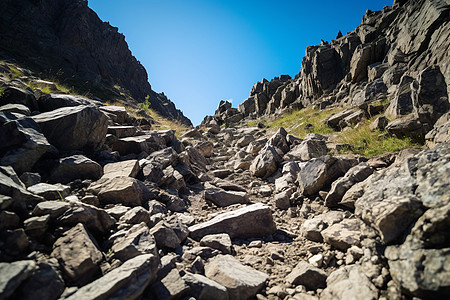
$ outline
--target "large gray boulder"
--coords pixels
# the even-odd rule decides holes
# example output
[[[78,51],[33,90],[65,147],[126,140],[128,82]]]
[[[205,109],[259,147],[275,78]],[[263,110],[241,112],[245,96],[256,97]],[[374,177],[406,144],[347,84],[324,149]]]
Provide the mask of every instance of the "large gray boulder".
[[[156,277],[159,264],[159,257],[152,254],[143,254],[135,257],[127,261],[119,267],[113,270],[102,277],[84,286],[68,297],[67,300],[88,299],[96,299],[100,300],[113,299],[136,299],[140,297],[146,288]]]
[[[96,150],[100,149],[105,141],[107,129],[107,117],[99,110],[95,107],[91,106],[76,106],[74,107],[65,107],[33,116],[34,121],[39,125],[49,142],[61,150]]]
[[[80,96],[61,94],[55,94],[51,93],[49,94],[45,94],[41,96],[37,100],[40,112],[48,112],[57,109],[65,107],[72,107],[82,105],[91,105],[94,101],[84,98]]]
[[[4,262],[0,262],[0,299],[7,299],[12,296],[15,291],[21,284],[24,281],[31,275],[36,266],[35,262],[31,260],[26,260],[22,261],[18,261],[10,263]]]
[[[208,262],[205,267],[205,273],[206,277],[219,283],[227,289],[230,299],[248,299],[255,296],[262,288],[268,279],[269,276],[248,266],[243,265],[231,255],[218,255]]]
[[[142,254],[153,254],[155,257],[158,256],[157,251],[156,243],[154,238],[149,229],[145,223],[141,223],[135,225],[129,229],[124,229],[117,232],[110,237],[107,243],[111,245],[112,256],[117,259],[123,262]]]
[[[0,105],[2,106],[8,104],[21,104],[26,106],[32,111],[38,111],[38,105],[35,97],[32,92],[15,87],[7,87],[3,92],[0,98]]]
[[[373,300],[378,299],[378,291],[374,285],[364,273],[361,267],[356,265],[350,265],[339,269],[331,273],[326,280],[326,287],[321,294],[321,299],[330,300],[338,299],[341,300],[350,299],[367,300]]]
[[[22,174],[23,172],[30,171],[36,163],[48,149],[50,145],[41,130],[38,124],[30,117],[21,117],[15,114],[7,112],[0,112],[0,161],[1,165],[12,166],[18,174]]]
[[[220,207],[229,206],[229,205],[241,203],[242,204],[248,203],[249,199],[246,192],[238,191],[228,191],[218,188],[212,188],[214,187],[205,189],[205,199],[211,201],[215,204]]]
[[[282,160],[282,159],[273,146],[267,145],[260,151],[258,156],[254,159],[249,169],[252,175],[257,177],[266,178],[272,175],[277,169]]]
[[[134,178],[122,176],[121,177],[109,178],[102,178],[96,182],[92,183],[89,187],[89,190],[96,194],[102,204],[122,204],[131,206],[142,205],[145,201],[150,199],[151,193],[144,183]]]
[[[304,261],[300,261],[290,273],[286,277],[286,282],[287,282],[293,285],[301,285],[305,286],[309,290],[315,290],[319,288],[323,288],[326,286],[325,282],[327,278],[327,274],[322,270],[309,264],[309,263]]]
[[[69,281],[81,286],[87,283],[94,278],[100,270],[99,264],[103,260],[103,256],[102,252],[98,250],[96,243],[92,236],[87,232],[83,224],[80,223],[68,231],[60,238],[55,242],[51,256],[57,259],[65,276],[66,276]]]
[[[68,183],[76,179],[80,179],[82,180],[86,179],[97,180],[103,175],[103,168],[96,162],[90,159],[83,155],[79,154],[77,155],[73,155],[68,157],[60,158],[57,165],[51,172],[49,179],[50,182],[55,182]]]
[[[450,248],[448,244],[450,224],[450,203],[443,206],[432,208],[425,212],[417,221],[403,244],[387,247],[385,253],[390,269],[390,274],[395,281],[410,294],[419,297],[450,297],[450,272],[447,267],[450,262]]]
[[[355,213],[367,223],[374,227],[379,233],[383,241],[388,244],[402,239],[406,230],[424,213],[424,207],[429,208],[441,206],[448,203],[448,179],[450,175],[450,164],[448,157],[450,149],[447,143],[436,146],[433,150],[426,150],[400,164],[394,164],[389,168],[373,175],[369,178],[359,187],[361,195],[355,204]]]
[[[327,155],[325,156],[308,161],[298,174],[299,191],[305,195],[312,195],[317,193],[321,190],[330,186],[332,182],[344,174],[357,163],[357,159],[347,158],[338,158]]]
[[[324,139],[310,138],[312,139],[305,139],[298,145],[293,148],[284,156],[284,160],[301,161],[306,161],[323,156],[327,154],[328,150],[326,143]]]
[[[227,233],[232,238],[238,238],[261,237],[274,233],[276,230],[276,224],[274,223],[272,214],[269,208],[261,203],[257,203],[232,211],[221,214],[206,222],[197,224],[189,227],[190,234],[192,238],[199,240],[203,237],[210,234]]]
[[[4,209],[12,205],[13,206],[24,208],[26,204],[32,204],[33,206],[40,202],[44,200],[44,198],[40,196],[28,191],[23,183],[19,179],[13,168],[5,166],[0,166],[0,195],[4,195],[5,198],[1,205],[2,209]]]
[[[222,285],[200,274],[196,274],[186,273],[182,278],[187,285],[188,285],[190,289],[190,293],[195,299],[202,300],[214,299],[221,300],[229,300],[227,289]]]

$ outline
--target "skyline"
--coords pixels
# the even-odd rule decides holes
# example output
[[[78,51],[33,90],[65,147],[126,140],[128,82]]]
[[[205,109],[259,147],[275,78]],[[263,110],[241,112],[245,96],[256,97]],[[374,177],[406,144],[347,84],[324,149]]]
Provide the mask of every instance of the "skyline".
[[[300,72],[300,65],[307,46],[319,44],[321,40],[329,41],[335,38],[340,29],[344,34],[355,29],[360,24],[366,9],[379,10],[386,5],[391,5],[393,1],[346,1],[347,6],[329,0],[316,3],[288,0],[280,4],[269,1],[214,1],[194,0],[189,2],[178,0],[169,1],[143,0],[120,1],[90,0],[89,5],[103,21],[119,28],[119,32],[123,33],[131,51],[147,70],[149,82],[155,92],[164,92],[187,117],[191,119],[194,125],[198,125],[206,115],[212,115],[220,100],[231,100],[234,108],[248,97],[253,84],[265,78],[269,80],[284,73],[293,77]]]

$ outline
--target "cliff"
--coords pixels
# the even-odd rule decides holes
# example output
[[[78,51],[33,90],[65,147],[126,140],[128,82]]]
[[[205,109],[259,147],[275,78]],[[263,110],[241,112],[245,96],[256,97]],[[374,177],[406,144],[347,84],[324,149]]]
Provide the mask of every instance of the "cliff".
[[[102,22],[93,10],[88,7],[88,1],[80,0],[6,0],[0,2],[0,10],[2,14],[0,21],[0,57],[4,59],[14,59],[25,66],[51,78],[56,78],[70,85],[81,87],[102,98],[101,93],[115,86],[119,86],[128,91],[133,98],[141,102],[148,96],[152,107],[165,117],[177,120],[186,125],[192,125],[189,119],[184,116],[166,96],[154,92],[149,84],[146,70],[132,54],[127,45],[124,35],[119,33],[117,28],[106,22]]]

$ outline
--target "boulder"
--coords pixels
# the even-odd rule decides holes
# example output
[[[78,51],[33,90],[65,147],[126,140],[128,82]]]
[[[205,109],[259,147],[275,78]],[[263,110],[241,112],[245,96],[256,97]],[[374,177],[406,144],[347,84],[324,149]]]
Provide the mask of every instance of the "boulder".
[[[252,175],[257,177],[266,178],[272,175],[277,169],[282,160],[282,159],[273,146],[267,145],[260,151],[258,156],[254,159],[249,169]]]
[[[385,116],[378,116],[369,126],[369,128],[373,131],[378,130],[383,131],[386,127],[389,121],[388,120]]]
[[[140,181],[134,178],[121,176],[122,177],[108,178],[102,178],[96,182],[92,183],[88,189],[97,195],[102,204],[122,204],[131,206],[142,205],[144,201],[149,200],[151,194],[147,187]]]
[[[257,203],[232,211],[221,214],[206,222],[197,224],[189,227],[190,234],[192,238],[199,240],[205,236],[210,234],[225,233],[229,234],[230,238],[238,238],[261,237],[274,233],[276,230],[276,224],[274,223],[272,214],[269,208],[261,203]]]
[[[63,293],[65,286],[63,279],[58,272],[58,270],[54,267],[55,262],[49,259],[49,263],[45,262],[40,262],[30,276],[21,284],[19,289],[16,291],[15,295],[17,299],[30,300],[36,299],[47,300],[56,300]]]
[[[153,132],[148,132],[144,135],[122,138],[118,139],[112,146],[112,151],[117,151],[123,156],[130,154],[139,154],[142,152],[148,153],[147,154],[166,148],[167,143],[164,132],[151,131]]]
[[[352,114],[358,110],[355,109],[347,109],[335,114],[334,114],[327,119],[326,120],[327,125],[337,130],[341,129],[339,124],[344,118]]]
[[[450,224],[450,203],[446,205],[432,208],[427,211],[419,218],[410,231],[404,243],[400,245],[390,246],[386,248],[385,255],[388,261],[392,278],[404,289],[410,294],[419,297],[448,297],[450,294],[450,272],[446,267],[450,261],[450,249],[448,245]]]
[[[156,245],[160,248],[166,249],[167,248],[174,249],[180,246],[181,242],[180,238],[178,236],[170,225],[164,221],[160,221],[160,222],[151,228],[150,232],[154,237],[156,241]]]
[[[155,296],[156,297],[151,299],[165,300],[174,299],[180,299],[189,291],[189,287],[181,277],[177,269],[173,268],[166,272],[159,271],[164,274],[158,274],[158,278],[152,283],[151,288],[152,291]]]
[[[159,264],[159,257],[152,254],[143,254],[128,260],[119,267],[113,270],[102,277],[82,287],[67,298],[68,300],[87,299],[135,299],[142,295],[147,286],[156,278]]]
[[[99,265],[103,259],[103,255],[98,249],[95,241],[86,230],[83,224],[80,223],[76,226],[64,233],[64,235],[55,242],[51,256],[57,259],[65,275],[69,281],[81,286],[89,282],[97,275],[100,270]]]
[[[341,222],[334,224],[327,228],[321,231],[324,241],[332,246],[344,251],[354,245],[358,246],[360,242],[361,236],[361,221],[357,219],[346,219]]]
[[[40,196],[46,199],[47,200],[62,200],[69,195],[70,191],[70,187],[65,185],[59,184],[60,183],[56,184],[38,183],[40,184],[33,185],[27,188],[28,191],[32,193]]]
[[[434,125],[434,128],[426,134],[425,138],[427,142],[427,145],[431,148],[435,146],[436,144],[441,143],[446,143],[450,142],[450,113],[448,112],[447,112],[438,119]]]
[[[214,299],[219,300],[229,300],[227,288],[216,282],[200,274],[196,274],[186,273],[182,278],[187,285],[188,285],[190,289],[190,293],[195,299],[202,300]]]
[[[248,266],[243,265],[231,255],[218,255],[208,262],[205,267],[205,274],[209,279],[213,280],[226,287],[230,299],[248,299],[255,296],[262,288],[268,279],[267,275]]]
[[[59,159],[58,165],[52,170],[49,179],[50,182],[55,182],[68,183],[76,179],[80,179],[82,180],[86,179],[97,180],[103,175],[103,169],[99,164],[83,155],[79,154]]]
[[[144,208],[140,206],[138,206],[131,209],[127,210],[127,212],[120,217],[119,222],[119,223],[126,224],[138,224],[142,222],[146,223],[144,224],[149,224],[150,222],[150,215],[148,211]]]
[[[325,227],[326,226],[323,221],[322,216],[315,216],[314,218],[306,220],[303,224],[302,224],[300,229],[303,236],[308,239],[317,242],[322,242],[323,238],[321,232]]]
[[[122,124],[126,124],[129,119],[129,117],[128,112],[127,112],[125,107],[121,106],[118,106],[108,105],[106,106],[101,106],[100,109],[113,123]]]
[[[62,214],[70,208],[70,204],[66,202],[60,201],[45,201],[37,204],[34,208],[31,214],[35,216],[39,216],[50,215],[51,219],[55,219],[62,215]]]
[[[36,267],[36,263],[31,260],[23,260],[10,263],[0,262],[0,298],[7,299],[12,296],[18,287],[28,278],[29,278],[33,271]]]
[[[407,75],[403,75],[401,79],[397,89],[394,97],[386,110],[386,116],[387,116],[393,119],[405,116],[415,112],[417,112],[418,104],[414,99],[415,89],[413,89],[413,85],[416,83],[413,78]]]
[[[150,230],[145,223],[141,223],[135,225],[129,229],[124,229],[117,232],[110,237],[107,242],[112,252],[112,256],[120,261],[124,262],[137,256],[145,254],[151,254],[156,257],[158,256],[156,244],[155,239],[150,232]]]
[[[232,243],[229,235],[225,233],[221,233],[223,234],[213,234],[204,236],[200,241],[200,245],[208,247],[219,250],[220,251],[224,254],[232,254]]]
[[[103,113],[96,108],[91,106],[77,106],[73,107],[66,107],[43,113],[32,117],[39,126],[49,142],[61,150],[99,150],[105,141],[107,129],[107,118]]]
[[[210,157],[212,156],[214,152],[214,148],[212,142],[208,141],[204,141],[204,142],[197,143],[194,147],[205,157]]]
[[[344,176],[333,182],[330,190],[326,197],[325,202],[325,206],[332,207],[337,205],[347,191],[349,189],[355,184],[364,180],[372,174],[374,170],[367,163],[363,162],[351,168]]]
[[[226,191],[221,189],[215,188],[207,188],[204,195],[205,199],[211,201],[215,204],[220,207],[228,206],[234,204],[240,203],[244,204],[249,202],[249,198],[246,192],[234,191]]]
[[[50,145],[41,130],[38,124],[30,117],[19,117],[9,112],[0,112],[0,154],[1,158],[0,163],[3,165],[12,166],[17,173],[21,174],[27,171],[31,171],[36,162],[40,159],[45,152],[49,149]]]
[[[11,205],[24,208],[26,204],[32,204],[33,206],[37,203],[43,201],[43,197],[34,194],[30,192],[26,189],[24,184],[20,181],[17,175],[12,167],[4,167],[0,166],[0,195],[3,195],[0,206],[3,210]]]
[[[44,94],[38,98],[38,104],[40,112],[47,112],[61,108],[66,107],[71,107],[83,105],[92,105],[91,100],[89,100],[80,96],[61,94],[56,94],[51,93],[47,94]]]
[[[111,134],[120,139],[121,138],[132,137],[136,135],[137,129],[135,126],[108,126],[107,134]]]
[[[293,285],[301,285],[305,286],[307,290],[315,290],[319,288],[324,288],[326,285],[327,274],[322,270],[316,267],[315,267],[304,261],[300,261],[296,266],[291,272],[291,273],[286,276],[286,282]]]
[[[18,88],[14,87],[7,87],[3,92],[0,98],[0,105],[2,106],[8,104],[21,104],[26,106],[32,111],[38,111],[38,105],[35,97],[32,92]]]
[[[335,180],[346,173],[349,169],[357,163],[356,159],[338,158],[326,155],[322,157],[313,159],[307,162],[298,174],[299,191],[305,195],[312,195],[327,187]]]
[[[151,153],[146,159],[150,162],[156,164],[160,164],[162,169],[165,169],[170,166],[176,166],[178,163],[178,159],[179,157],[176,151],[171,147],[167,147],[167,148]]]
[[[305,139],[299,144],[294,147],[284,156],[284,160],[295,161],[306,161],[326,155],[328,153],[328,149],[326,143],[323,139]]]
[[[367,67],[371,64],[372,44],[363,44],[358,46],[353,54],[350,65],[350,72],[352,80],[355,83],[361,81],[367,77]]]
[[[364,273],[361,267],[356,265],[350,265],[339,269],[331,273],[326,280],[326,287],[321,294],[321,299],[331,300],[336,299],[342,300],[347,299],[354,299],[363,300],[368,299],[373,300],[378,299],[378,293],[377,289],[374,285]]]
[[[8,112],[16,114],[20,114],[25,116],[29,116],[31,113],[30,109],[24,105],[20,104],[5,104],[7,105],[0,106],[0,112]]]
[[[280,155],[287,153],[290,149],[289,145],[286,138],[287,134],[286,130],[282,127],[280,127],[276,133],[267,141],[267,145],[269,145],[275,148]]]
[[[108,178],[123,177],[121,176],[127,177],[131,177],[135,178],[139,172],[140,170],[139,162],[136,160],[125,160],[127,161],[122,161],[113,163],[109,163],[104,166],[103,169],[103,174],[102,178]]]

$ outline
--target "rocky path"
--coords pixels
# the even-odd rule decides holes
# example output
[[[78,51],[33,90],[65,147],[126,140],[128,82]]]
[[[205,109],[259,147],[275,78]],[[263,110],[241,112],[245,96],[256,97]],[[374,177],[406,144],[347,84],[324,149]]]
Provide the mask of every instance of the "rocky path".
[[[30,116],[24,104],[9,104],[0,109],[1,126],[0,136],[21,137],[6,139],[0,170],[0,250],[0,299],[7,299],[189,299],[398,299],[448,295],[448,255],[450,150],[448,143],[439,144],[433,149],[423,151],[407,150],[370,159],[354,156],[330,155],[331,144],[325,136],[310,134],[302,140],[288,134],[282,127],[276,133],[253,127],[220,127],[216,125],[191,130],[178,139],[172,131],[148,131],[134,125],[135,121],[122,107],[106,106],[83,98],[50,94],[34,100],[41,108],[50,103],[57,106]]]

